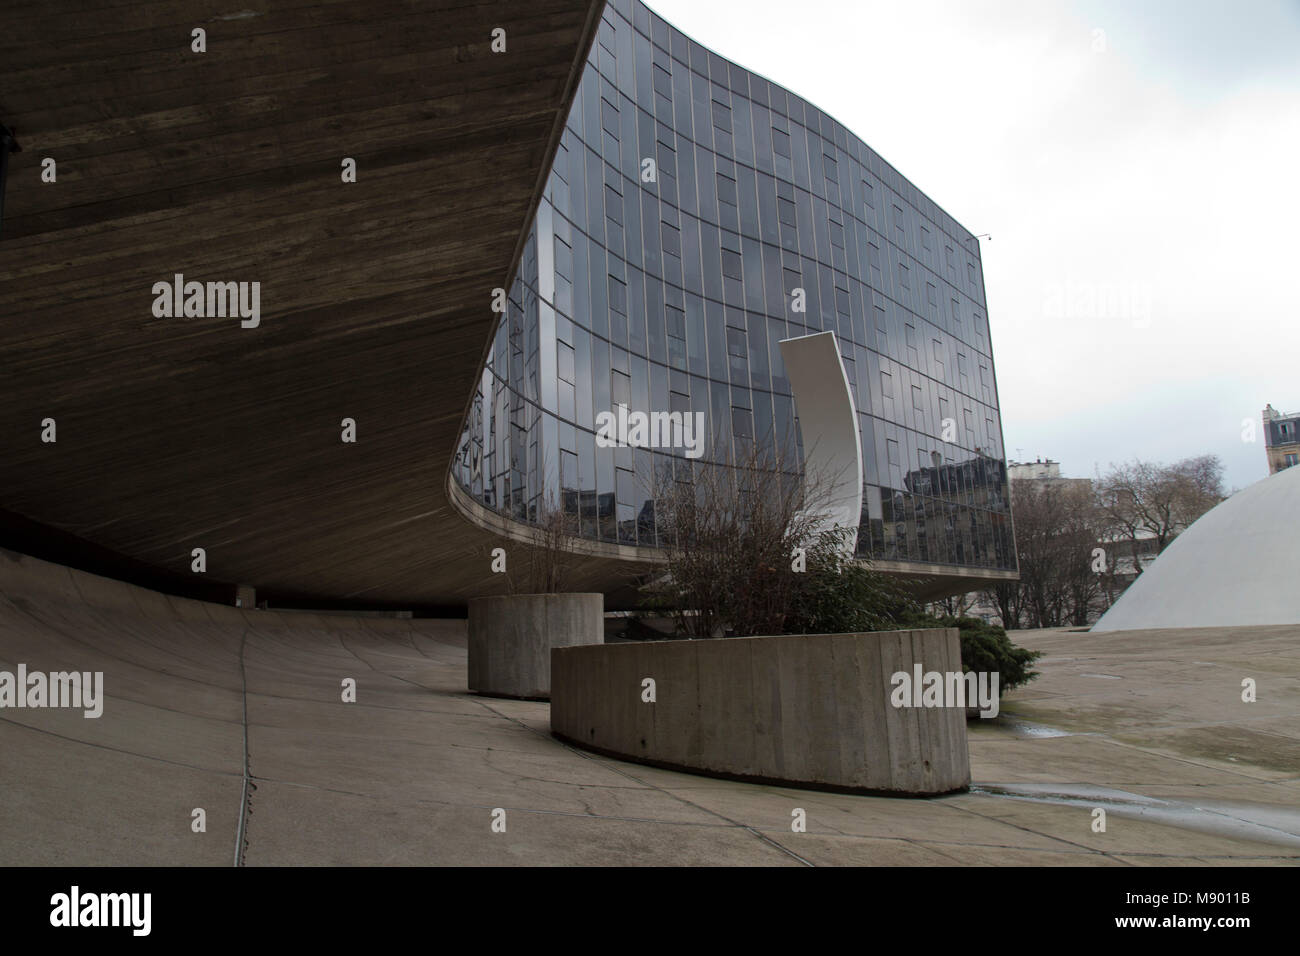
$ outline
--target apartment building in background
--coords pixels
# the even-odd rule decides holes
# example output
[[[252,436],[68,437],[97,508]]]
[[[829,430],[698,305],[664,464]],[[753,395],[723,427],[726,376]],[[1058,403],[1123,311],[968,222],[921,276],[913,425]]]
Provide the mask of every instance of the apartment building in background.
[[[1300,464],[1300,412],[1285,414],[1278,412],[1269,403],[1262,413],[1266,455],[1270,474],[1274,474],[1284,469]]]

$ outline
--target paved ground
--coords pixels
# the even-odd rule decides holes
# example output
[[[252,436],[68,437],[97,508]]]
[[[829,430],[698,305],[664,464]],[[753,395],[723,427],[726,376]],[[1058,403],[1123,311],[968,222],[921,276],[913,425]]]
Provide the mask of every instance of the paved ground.
[[[593,757],[549,738],[547,704],[480,699],[465,692],[464,624],[238,610],[172,598],[0,552],[0,669],[104,671],[108,698],[99,720],[64,710],[0,709],[0,860],[10,864],[279,864],[472,864],[1049,865],[1300,864],[1300,628],[1190,630],[1093,635],[1060,631],[1020,632],[1016,641],[1046,651],[1040,680],[1005,700],[1002,719],[970,724],[974,792],[935,800],[865,798],[720,781]],[[1240,702],[1243,677],[1257,680],[1258,702]],[[807,833],[790,831],[795,807],[807,811]],[[1091,831],[1095,807],[1108,810],[1106,833]],[[206,810],[206,833],[191,832],[193,809]],[[341,682],[356,680],[357,702],[342,702]],[[491,829],[496,808],[505,810],[505,833]],[[247,729],[248,813],[242,816]]]

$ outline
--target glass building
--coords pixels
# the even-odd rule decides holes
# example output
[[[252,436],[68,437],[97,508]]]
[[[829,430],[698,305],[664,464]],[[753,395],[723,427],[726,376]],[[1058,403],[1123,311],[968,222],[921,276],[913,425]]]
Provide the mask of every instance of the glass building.
[[[825,330],[835,333],[858,414],[864,481],[857,552],[887,569],[917,575],[1016,569],[1000,421],[978,240],[842,125],[789,91],[712,53],[633,0],[612,0],[605,10],[464,429],[452,478],[478,505],[523,524],[535,519],[544,502],[561,502],[582,538],[636,547],[659,547],[649,476],[670,474],[683,481],[732,442],[771,441],[799,434],[778,341]],[[632,411],[703,412],[713,442],[704,458],[692,462],[683,450],[599,446],[596,416],[624,404]],[[803,289],[806,311],[791,309],[795,289]]]

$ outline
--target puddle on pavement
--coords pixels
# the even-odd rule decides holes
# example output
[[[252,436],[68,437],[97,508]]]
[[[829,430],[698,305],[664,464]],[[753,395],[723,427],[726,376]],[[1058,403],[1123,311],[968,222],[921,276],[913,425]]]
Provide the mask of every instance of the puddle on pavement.
[[[1039,739],[1075,736],[1091,736],[1096,734],[1072,732],[1036,723],[1002,713],[995,721],[993,725],[1009,729],[1018,737]]]
[[[1109,788],[1083,784],[972,784],[970,792],[997,797],[1094,809],[1099,806],[1115,816],[1137,819],[1230,838],[1251,840],[1292,848],[1300,848],[1300,809],[1270,805],[1214,801],[1191,802],[1150,797]]]

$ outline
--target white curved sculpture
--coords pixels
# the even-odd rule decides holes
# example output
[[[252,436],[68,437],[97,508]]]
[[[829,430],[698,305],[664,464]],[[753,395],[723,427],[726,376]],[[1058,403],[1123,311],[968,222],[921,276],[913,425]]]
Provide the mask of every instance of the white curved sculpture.
[[[1292,467],[1264,479],[1231,496],[1197,520],[1165,549],[1091,629],[1095,632],[1161,628],[1300,624],[1300,538],[1297,534],[1296,516],[1300,514],[1300,467]]]
[[[779,341],[786,373],[795,401],[805,456],[805,474],[814,475],[827,484],[829,493],[820,510],[830,524],[857,530],[861,517],[863,473],[860,438],[857,426],[855,405],[834,332],[823,332]],[[843,548],[850,557],[856,548],[856,535],[846,537]]]

